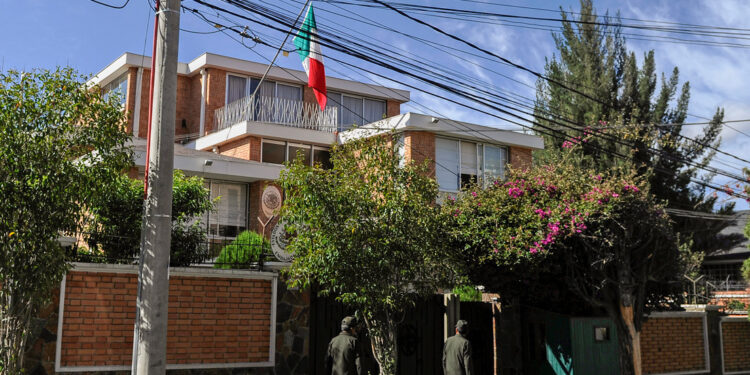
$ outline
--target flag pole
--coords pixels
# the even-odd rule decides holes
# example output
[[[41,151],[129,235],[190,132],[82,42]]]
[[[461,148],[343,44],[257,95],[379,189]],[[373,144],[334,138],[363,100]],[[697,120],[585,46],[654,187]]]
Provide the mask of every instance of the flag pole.
[[[310,0],[306,0],[297,16],[288,33],[286,33],[285,37],[276,52],[275,55],[269,64],[266,70],[262,76],[256,88],[250,96],[253,97],[257,94],[262,84],[283,48],[289,36],[294,30],[300,18],[309,4]]]

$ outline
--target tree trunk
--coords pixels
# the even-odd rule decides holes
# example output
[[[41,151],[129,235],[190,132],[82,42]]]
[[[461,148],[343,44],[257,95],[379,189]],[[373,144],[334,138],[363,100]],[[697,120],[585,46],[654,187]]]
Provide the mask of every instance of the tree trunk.
[[[373,352],[380,369],[380,375],[396,375],[398,360],[398,349],[397,336],[398,338],[397,324],[391,319],[386,319],[382,320],[376,319],[366,319],[365,320],[367,326]]]
[[[619,351],[620,371],[620,375],[642,375],[641,363],[640,332],[636,330],[634,319],[634,312],[632,304],[624,303],[621,302],[617,316],[613,316],[617,327]]]
[[[26,342],[28,338],[31,321],[31,311],[25,306],[11,306],[14,302],[11,297],[4,295],[3,302],[4,306],[0,312],[0,374],[18,374],[22,372]]]

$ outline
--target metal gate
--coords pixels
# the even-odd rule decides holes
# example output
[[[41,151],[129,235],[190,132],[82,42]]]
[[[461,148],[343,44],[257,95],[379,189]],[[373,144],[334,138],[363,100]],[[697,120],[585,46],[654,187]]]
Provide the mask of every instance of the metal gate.
[[[419,303],[413,308],[408,310],[403,321],[399,326],[399,374],[412,375],[442,375],[443,321],[444,308],[442,295],[436,295]],[[311,300],[310,331],[310,366],[311,374],[324,374],[325,366],[324,361],[328,343],[333,337],[339,333],[341,319],[345,316],[354,314],[354,310],[345,306],[331,298],[313,296]],[[374,375],[378,374],[378,366],[373,357],[369,339],[365,334],[361,334],[359,338],[364,352],[362,362],[364,373]]]
[[[478,374],[494,374],[494,346],[493,312],[491,303],[462,301],[460,305],[460,318],[469,322],[470,331],[467,337],[471,343],[473,352],[474,371]]]

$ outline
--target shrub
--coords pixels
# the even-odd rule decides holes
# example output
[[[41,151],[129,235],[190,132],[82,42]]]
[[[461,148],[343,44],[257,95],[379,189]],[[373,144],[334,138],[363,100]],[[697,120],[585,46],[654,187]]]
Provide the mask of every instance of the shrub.
[[[241,233],[232,243],[224,247],[217,258],[214,267],[217,268],[227,269],[234,268],[245,268],[250,264],[259,260],[261,254],[271,246],[269,242],[262,234],[247,230]]]

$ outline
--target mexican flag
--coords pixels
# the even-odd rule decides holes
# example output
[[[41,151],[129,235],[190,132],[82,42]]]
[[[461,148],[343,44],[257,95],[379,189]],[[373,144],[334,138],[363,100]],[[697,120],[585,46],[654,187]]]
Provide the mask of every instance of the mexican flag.
[[[325,73],[320,46],[318,42],[317,30],[312,3],[308,9],[303,23],[293,41],[301,58],[305,71],[308,77],[308,86],[312,88],[321,110],[324,110],[327,100],[326,90]]]

